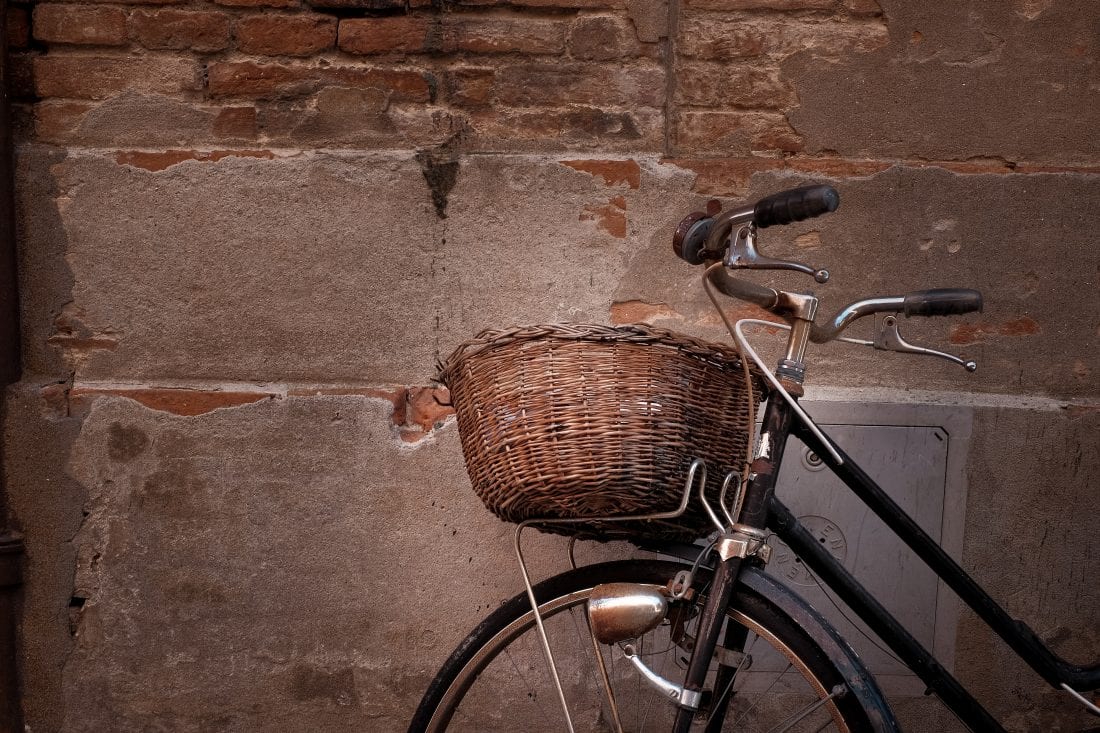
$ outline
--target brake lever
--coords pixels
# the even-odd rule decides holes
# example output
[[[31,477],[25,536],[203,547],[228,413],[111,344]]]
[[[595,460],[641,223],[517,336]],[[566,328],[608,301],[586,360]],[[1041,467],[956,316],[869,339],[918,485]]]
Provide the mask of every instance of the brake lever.
[[[731,268],[754,269],[787,270],[800,272],[811,276],[819,283],[826,283],[829,278],[829,272],[824,269],[816,269],[800,262],[772,258],[762,255],[756,248],[755,236],[756,226],[747,225],[741,227],[730,239],[730,244],[724,264]]]
[[[875,333],[873,345],[874,349],[939,357],[962,366],[969,372],[974,372],[977,368],[976,362],[972,360],[965,360],[958,356],[908,343],[900,334],[898,326],[898,318],[896,314],[876,314],[875,325]]]

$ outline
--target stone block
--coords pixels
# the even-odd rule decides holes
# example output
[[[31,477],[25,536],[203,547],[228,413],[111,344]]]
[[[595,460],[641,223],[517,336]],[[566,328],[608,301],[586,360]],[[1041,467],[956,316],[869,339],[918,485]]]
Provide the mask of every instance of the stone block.
[[[228,157],[187,155],[165,162],[101,155],[73,157],[53,168],[41,185],[67,193],[63,208],[50,194],[28,187],[23,207],[31,259],[45,267],[37,278],[61,277],[59,289],[34,308],[25,329],[30,364],[45,366],[60,357],[87,379],[124,380],[192,379],[286,381],[421,381],[431,375],[439,339],[437,318],[447,287],[431,275],[440,236],[420,166],[407,157],[330,156],[264,160],[232,154]],[[127,211],[157,212],[155,218],[133,217]],[[391,195],[407,203],[395,208]],[[27,284],[28,292],[47,292]]]

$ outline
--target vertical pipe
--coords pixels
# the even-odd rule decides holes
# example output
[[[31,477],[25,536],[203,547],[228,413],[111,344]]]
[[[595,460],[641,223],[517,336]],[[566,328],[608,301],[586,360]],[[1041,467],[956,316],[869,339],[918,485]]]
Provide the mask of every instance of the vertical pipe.
[[[21,368],[19,310],[16,263],[13,142],[11,121],[10,80],[7,43],[7,1],[0,0],[0,416],[4,414],[3,406],[7,386],[20,378]],[[0,731],[23,731],[19,689],[16,622],[19,609],[19,589],[22,579],[23,544],[20,538],[9,531],[7,488],[3,483],[4,472],[0,470]],[[0,431],[0,457],[3,456],[3,435]]]

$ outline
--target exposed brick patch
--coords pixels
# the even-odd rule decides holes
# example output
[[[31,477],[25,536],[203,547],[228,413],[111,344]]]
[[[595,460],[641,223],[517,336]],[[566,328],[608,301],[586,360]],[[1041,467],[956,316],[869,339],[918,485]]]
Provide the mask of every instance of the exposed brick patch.
[[[1023,317],[997,324],[984,323],[978,324],[958,324],[953,327],[950,333],[949,339],[951,343],[964,345],[975,343],[989,337],[1017,337],[1034,335],[1041,332],[1040,324],[1028,316]]]
[[[337,22],[335,18],[322,15],[288,15],[259,15],[242,18],[237,24],[236,29],[239,50],[246,53],[268,55],[307,56],[335,47],[337,35]]]
[[[566,166],[602,178],[605,184],[609,186],[625,183],[632,189],[639,189],[640,185],[641,170],[637,162],[631,158],[627,160],[565,160],[560,162]]]
[[[614,196],[606,205],[585,205],[579,217],[579,221],[595,221],[598,228],[617,238],[625,238],[627,233],[627,225],[626,212],[627,202],[623,196]]]
[[[276,398],[276,393],[257,391],[221,391],[180,388],[140,388],[110,388],[83,386],[74,386],[68,393],[70,415],[86,414],[95,398],[101,396],[120,396],[136,401],[150,409],[190,417],[208,413],[218,409],[235,407]]]
[[[610,322],[614,325],[641,323],[652,324],[657,320],[677,317],[677,313],[664,303],[651,303],[639,300],[615,301],[610,308]]]
[[[324,66],[242,62],[216,62],[209,67],[208,74],[209,91],[214,97],[245,96],[267,99],[291,98],[305,96],[327,85],[333,85],[359,89],[378,89],[388,94],[393,101],[428,102],[432,93],[427,73],[413,70],[366,68],[354,66]]]
[[[215,162],[227,157],[244,157],[274,159],[274,154],[269,150],[223,150],[207,151],[185,150],[167,150],[156,152],[134,151],[119,151],[116,155],[116,162],[121,165],[128,165],[155,172],[164,170],[170,167],[186,161]]]
[[[72,352],[85,352],[101,350],[115,350],[119,342],[119,333],[110,327],[96,327],[87,323],[84,311],[71,302],[65,305],[53,320],[54,332],[46,339],[47,343]]]
[[[71,55],[60,56],[50,55],[36,58],[34,62],[35,88],[38,96],[85,99],[104,99],[118,95],[127,90],[171,94],[180,92],[201,90],[202,84],[198,63],[194,59],[132,56],[118,57]]]
[[[40,4],[35,7],[33,15],[33,33],[35,39],[52,43],[119,46],[127,42],[126,14],[121,8],[62,4]]]
[[[396,423],[396,413],[394,423],[398,426],[401,439],[406,442],[416,442],[435,429],[440,428],[455,411],[450,402],[449,391],[443,387],[408,387],[406,394],[406,408],[403,423]]]
[[[227,13],[204,11],[185,11],[173,9],[137,10],[131,15],[131,33],[134,40],[147,48],[180,50],[187,49],[203,52],[219,51],[229,46],[230,40],[230,17]]]

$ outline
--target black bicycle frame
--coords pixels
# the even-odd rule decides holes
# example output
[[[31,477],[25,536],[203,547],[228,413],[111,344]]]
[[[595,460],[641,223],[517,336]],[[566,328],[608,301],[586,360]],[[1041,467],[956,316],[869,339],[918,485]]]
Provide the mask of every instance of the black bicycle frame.
[[[935,693],[970,729],[983,732],[1004,730],[988,712],[794,517],[788,508],[774,495],[775,482],[788,436],[795,435],[908,546],[1025,661],[1052,686],[1058,687],[1063,683],[1080,692],[1100,688],[1100,664],[1089,667],[1074,666],[1057,656],[1025,623],[1013,619],[846,454],[826,436],[827,444],[796,416],[793,408],[781,399],[768,400],[761,431],[761,444],[769,447],[754,462],[740,521],[751,526],[766,526],[782,539],[823,582]]]

